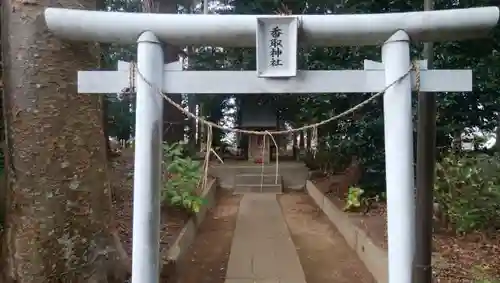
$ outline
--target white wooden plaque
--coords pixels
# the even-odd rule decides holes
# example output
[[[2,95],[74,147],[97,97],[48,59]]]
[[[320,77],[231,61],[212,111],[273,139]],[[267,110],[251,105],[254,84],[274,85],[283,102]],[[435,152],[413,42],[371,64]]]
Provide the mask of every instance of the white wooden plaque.
[[[297,46],[299,22],[297,16],[266,16],[257,18],[256,48],[257,56],[257,74],[259,77],[274,78],[287,78],[297,76]]]

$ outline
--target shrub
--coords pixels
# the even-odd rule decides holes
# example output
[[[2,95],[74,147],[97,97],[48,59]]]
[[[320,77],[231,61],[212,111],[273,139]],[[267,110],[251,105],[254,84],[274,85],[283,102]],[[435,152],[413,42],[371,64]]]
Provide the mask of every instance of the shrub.
[[[202,205],[204,204],[205,200],[199,196],[196,192],[202,177],[201,163],[192,159],[184,154],[184,149],[182,145],[178,143],[175,143],[171,145],[164,144],[163,149],[163,182],[164,186],[162,192],[162,198],[167,204],[183,208],[192,213],[197,213]]]
[[[366,191],[359,187],[350,187],[347,194],[346,198],[346,202],[343,210],[347,212],[358,212],[362,211],[364,215],[372,208],[372,204],[380,201],[385,198],[385,193],[377,194],[373,194],[370,196],[364,192]]]
[[[308,168],[311,170],[319,170],[330,173],[343,171],[349,164],[351,156],[339,154],[335,149],[328,150],[322,149],[317,152],[314,156],[310,151],[302,158]]]
[[[364,192],[364,190],[360,188],[356,187],[350,187],[346,198],[346,203],[344,209],[344,211],[352,211],[361,208],[362,203],[362,199]]]
[[[447,220],[445,224],[459,233],[465,233],[476,230],[483,230],[488,228],[495,229],[500,228],[500,160],[498,156],[491,156],[484,154],[478,154],[469,156],[449,155],[443,158],[437,165],[437,171],[436,182],[434,188],[434,197],[437,204]]]

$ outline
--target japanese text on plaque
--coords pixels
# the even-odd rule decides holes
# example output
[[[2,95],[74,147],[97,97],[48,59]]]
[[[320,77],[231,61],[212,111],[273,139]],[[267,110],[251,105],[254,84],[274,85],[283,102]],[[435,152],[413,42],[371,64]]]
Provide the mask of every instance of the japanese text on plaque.
[[[280,58],[283,52],[283,46],[281,36],[283,32],[277,24],[275,27],[271,29],[270,34],[271,38],[269,42],[270,52],[270,58],[271,56],[270,63],[269,61],[271,67],[283,66],[283,62],[281,58]]]

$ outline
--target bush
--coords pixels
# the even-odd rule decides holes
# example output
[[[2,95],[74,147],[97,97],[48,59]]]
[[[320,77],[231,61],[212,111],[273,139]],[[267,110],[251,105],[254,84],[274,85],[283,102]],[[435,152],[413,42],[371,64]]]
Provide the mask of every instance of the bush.
[[[349,164],[351,156],[339,154],[339,152],[332,150],[327,150],[321,149],[314,155],[309,151],[303,159],[303,160],[308,168],[311,170],[319,170],[330,173],[339,172],[343,171]]]
[[[453,229],[459,233],[465,233],[476,230],[493,229],[500,229],[500,161],[499,156],[491,156],[484,154],[476,154],[467,156],[449,155],[442,159],[437,165],[437,171],[436,182],[434,188],[434,197],[437,204],[447,220],[446,225]]]
[[[346,201],[343,211],[350,212],[358,212],[362,211],[364,215],[372,208],[372,204],[380,201],[385,199],[385,193],[373,193],[369,194],[365,193],[365,190],[359,187],[350,187],[345,201]]]
[[[165,144],[163,148],[163,181],[164,187],[162,191],[162,198],[167,204],[183,208],[192,213],[197,213],[202,205],[204,204],[205,200],[199,196],[196,192],[202,177],[201,163],[192,159],[184,154],[184,147],[180,144],[177,143],[169,145]]]

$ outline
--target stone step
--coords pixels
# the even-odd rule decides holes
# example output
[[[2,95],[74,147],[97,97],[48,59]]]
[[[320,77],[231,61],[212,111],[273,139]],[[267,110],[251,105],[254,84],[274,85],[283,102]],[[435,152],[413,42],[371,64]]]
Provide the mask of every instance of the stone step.
[[[238,174],[236,175],[235,176],[235,184],[259,184],[260,186],[260,183],[267,184],[280,184],[282,181],[282,176],[280,175],[276,176],[275,174]]]
[[[274,165],[267,165],[263,168],[260,166],[254,165],[256,166],[235,166],[235,167],[231,169],[238,174],[263,174],[261,173],[268,174],[276,174],[276,166]]]
[[[280,183],[278,184],[266,184],[261,186],[259,183],[259,185],[253,184],[237,184],[235,187],[234,192],[237,193],[251,193],[249,192],[258,193],[282,193],[283,191],[282,184]]]

